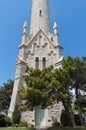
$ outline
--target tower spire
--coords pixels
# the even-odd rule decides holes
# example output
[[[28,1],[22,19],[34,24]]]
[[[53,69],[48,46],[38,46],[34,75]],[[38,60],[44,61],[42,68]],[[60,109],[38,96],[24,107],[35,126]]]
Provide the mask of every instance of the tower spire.
[[[59,40],[58,27],[56,21],[56,19],[54,19],[54,26],[53,27],[54,31],[54,35],[53,40],[54,38],[54,44],[55,46],[59,45]]]
[[[41,29],[45,32],[50,32],[50,18],[49,13],[48,0],[32,0],[32,7],[31,22],[30,29],[30,33],[35,33],[40,29]]]
[[[27,28],[28,30],[27,22],[25,21],[23,26],[23,30],[22,39],[22,43],[26,43],[27,37]]]
[[[53,28],[54,30],[54,34],[57,34],[58,32],[58,28],[55,17],[54,19],[54,24]]]

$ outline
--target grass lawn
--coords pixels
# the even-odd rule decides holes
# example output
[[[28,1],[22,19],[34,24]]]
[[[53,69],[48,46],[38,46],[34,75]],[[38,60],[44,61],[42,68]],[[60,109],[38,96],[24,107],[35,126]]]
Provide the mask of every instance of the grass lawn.
[[[35,130],[33,128],[29,129],[30,128],[0,128],[0,130]]]
[[[55,129],[52,128],[48,130],[86,130],[86,128],[53,128]]]
[[[0,128],[0,130],[35,130],[33,128],[29,129],[30,128]],[[49,129],[52,130],[86,130],[86,128],[56,128],[54,129]]]

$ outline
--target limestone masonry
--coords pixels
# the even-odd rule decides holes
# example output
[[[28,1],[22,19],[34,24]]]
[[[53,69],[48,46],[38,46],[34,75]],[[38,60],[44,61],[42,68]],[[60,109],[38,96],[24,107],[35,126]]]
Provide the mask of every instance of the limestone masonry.
[[[12,96],[10,105],[8,113],[8,115],[11,119],[12,118],[12,114],[14,111],[14,110],[16,103],[19,103],[18,92],[19,88],[23,86],[25,86],[24,78],[25,70],[27,66],[34,68],[38,68],[42,69],[51,65],[54,65],[54,68],[57,68],[62,67],[62,63],[63,57],[62,52],[62,48],[59,41],[58,28],[56,22],[56,20],[54,20],[54,24],[53,28],[54,30],[54,34],[51,33],[50,28],[50,16],[48,4],[48,0],[32,0],[32,10],[31,17],[30,30],[30,34],[27,33],[28,29],[28,27],[27,22],[24,23],[23,28],[22,41],[20,46],[19,47],[19,52],[18,56],[16,60],[16,69],[15,78]],[[39,106],[34,109],[34,111],[26,111],[22,112],[21,116],[21,120],[25,120],[29,123],[27,124],[33,124],[36,126],[51,126],[54,121],[56,121],[60,122],[60,116],[62,108],[62,104],[61,103],[57,103],[59,104],[55,104],[52,108],[51,106],[45,109],[41,109],[41,107]]]

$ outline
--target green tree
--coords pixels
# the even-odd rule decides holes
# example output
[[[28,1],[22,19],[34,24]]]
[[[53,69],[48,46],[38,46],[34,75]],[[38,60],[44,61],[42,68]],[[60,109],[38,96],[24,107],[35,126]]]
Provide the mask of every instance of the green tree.
[[[64,62],[63,68],[65,68],[65,69],[70,76],[71,80],[72,78],[73,83],[72,88],[76,89],[75,90],[76,100],[77,107],[79,114],[80,121],[81,125],[84,125],[84,123],[82,115],[82,110],[79,100],[80,102],[81,92],[79,91],[83,90],[81,91],[86,91],[86,57],[84,57],[81,59],[78,57],[72,58],[74,57],[68,56]]]
[[[62,102],[66,112],[67,112],[68,124],[70,126],[75,126],[74,114],[73,114],[71,105],[72,103],[72,94],[70,92],[71,87],[69,86],[72,86],[73,83],[70,77],[70,76],[65,69],[66,68],[58,68],[60,69],[56,69],[54,72],[54,74],[55,80],[60,82],[60,86],[57,91],[58,92],[54,91],[53,93],[54,93],[56,97],[54,98],[58,101],[56,102],[61,101]],[[53,86],[56,87],[58,86]]]
[[[19,95],[21,99],[25,100],[25,104],[23,104],[24,107],[32,109],[37,106],[40,105],[43,107],[46,107],[53,104],[57,101],[57,102],[61,101],[62,102],[64,107],[68,114],[67,115],[68,121],[68,125],[73,126],[75,126],[74,113],[73,115],[72,106],[72,93],[70,93],[70,89],[71,91],[74,87],[76,94],[76,100],[79,113],[79,117],[80,119],[81,125],[83,125],[82,112],[80,106],[79,100],[80,94],[79,95],[80,90],[81,90],[85,91],[86,81],[86,59],[85,57],[81,59],[77,57],[74,58],[70,56],[68,56],[63,62],[63,67],[58,69],[53,70],[53,67],[44,68],[43,70],[36,69],[32,69],[28,67],[27,66],[25,80],[26,84],[26,88],[21,88],[19,92]]]
[[[0,87],[0,112],[2,112],[2,111],[6,113],[7,115],[7,110],[8,110],[11,98],[13,86],[13,80],[8,80],[7,83],[4,83],[3,86]]]
[[[49,87],[53,87],[50,85],[54,83],[54,80],[52,76],[53,72],[52,73],[53,68],[51,65],[51,67],[43,69],[43,70],[36,69],[32,69],[28,67],[27,66],[25,79],[27,86],[25,89],[24,87],[19,90],[19,95],[21,99],[25,100],[25,106],[23,105],[24,107],[28,108],[32,110],[35,106],[41,105],[42,107],[46,107],[51,104],[52,104],[52,98],[54,98],[54,95],[52,93],[52,89]],[[56,83],[58,83],[57,81]]]
[[[36,69],[32,69],[28,67],[27,66],[25,79],[27,86],[25,89],[24,87],[19,90],[19,95],[21,99],[26,100],[24,106],[24,107],[28,108],[32,110],[35,107],[39,105],[40,105],[45,108],[50,105],[54,104],[57,100],[57,102],[61,101],[63,104],[65,109],[68,113],[69,125],[71,126],[75,126],[75,124],[73,114],[71,108],[71,96],[69,92],[69,87],[72,83],[72,82],[69,76],[66,71],[60,68],[61,69],[55,69],[57,70],[53,71],[53,67],[44,68],[43,70]]]

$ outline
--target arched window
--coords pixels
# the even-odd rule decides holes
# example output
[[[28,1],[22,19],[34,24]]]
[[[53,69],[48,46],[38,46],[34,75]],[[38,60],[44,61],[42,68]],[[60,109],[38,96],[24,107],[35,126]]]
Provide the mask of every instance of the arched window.
[[[46,66],[46,59],[47,58],[43,57],[42,62],[42,68],[45,68]]]
[[[39,59],[40,58],[36,57],[35,62],[35,67],[38,68],[39,68]]]

